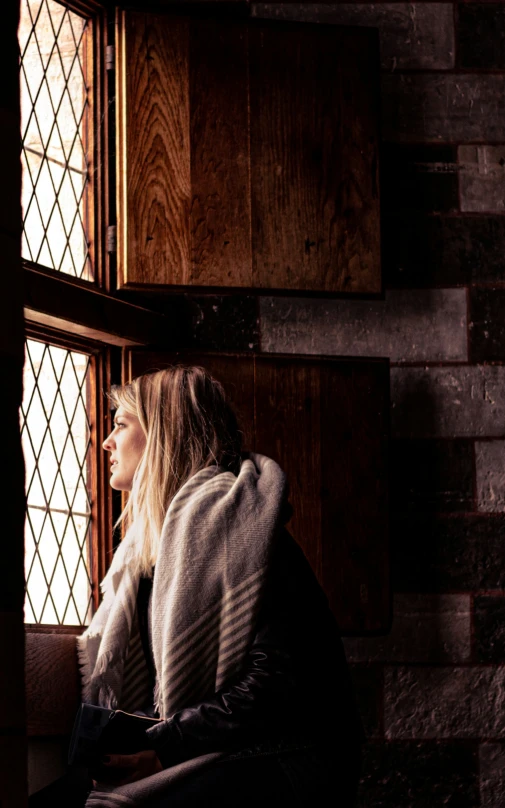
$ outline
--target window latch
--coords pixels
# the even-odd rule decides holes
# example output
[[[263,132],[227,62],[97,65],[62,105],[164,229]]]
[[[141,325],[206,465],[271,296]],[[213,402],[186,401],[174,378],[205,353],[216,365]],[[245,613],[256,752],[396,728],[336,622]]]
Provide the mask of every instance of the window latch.
[[[106,238],[106,249],[107,253],[116,253],[117,249],[117,225],[112,225],[107,227]]]
[[[106,71],[113,71],[115,68],[115,49],[114,45],[107,45],[105,51],[105,67]]]

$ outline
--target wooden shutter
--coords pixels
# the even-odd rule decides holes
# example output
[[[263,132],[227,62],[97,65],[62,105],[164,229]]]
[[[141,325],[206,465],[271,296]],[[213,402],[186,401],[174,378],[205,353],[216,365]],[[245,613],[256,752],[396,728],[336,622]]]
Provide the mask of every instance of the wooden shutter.
[[[118,12],[119,282],[121,287],[142,288],[154,286],[366,293],[381,291],[380,261],[378,169],[378,133],[379,63],[377,30],[255,20],[214,20],[122,10]]]
[[[337,359],[280,355],[168,354],[132,348],[128,353],[127,375],[133,377],[152,369],[159,369],[176,361],[203,365],[222,382],[239,416],[245,435],[245,447],[270,456],[277,460],[287,473],[294,514],[288,527],[308,557],[344,633],[387,632],[390,621],[387,482],[387,449],[389,414],[389,366],[387,360]]]

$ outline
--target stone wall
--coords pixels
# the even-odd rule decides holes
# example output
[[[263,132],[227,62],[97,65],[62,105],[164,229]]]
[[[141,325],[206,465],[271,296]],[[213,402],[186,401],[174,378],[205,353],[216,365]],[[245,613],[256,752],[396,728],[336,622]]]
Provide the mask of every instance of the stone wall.
[[[505,807],[505,207],[505,6],[502,2],[327,3],[252,4],[254,15],[272,18],[378,26],[381,35],[383,140],[381,182],[385,299],[372,301],[261,297],[258,312],[251,297],[191,299],[195,345],[223,349],[390,357],[392,405],[391,489],[394,622],[389,637],[345,640],[369,739],[364,764],[359,808]]]

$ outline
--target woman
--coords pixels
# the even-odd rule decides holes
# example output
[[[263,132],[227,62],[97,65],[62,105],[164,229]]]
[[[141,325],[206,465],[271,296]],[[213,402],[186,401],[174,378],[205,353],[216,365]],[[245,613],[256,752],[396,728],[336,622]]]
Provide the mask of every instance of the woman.
[[[178,366],[137,378],[132,384],[113,389],[114,429],[103,445],[110,454],[112,488],[131,492],[121,519],[128,529],[103,583],[103,602],[78,644],[83,680],[83,701],[162,718],[147,732],[149,749],[132,756],[109,753],[102,762],[108,784],[96,783],[88,798],[87,806],[123,805],[172,806],[252,806],[265,796],[282,805],[354,805],[361,734],[338,631],[324,596],[301,550],[283,527],[290,516],[285,475],[273,460],[258,454],[241,454],[240,432],[220,385],[203,368]]]

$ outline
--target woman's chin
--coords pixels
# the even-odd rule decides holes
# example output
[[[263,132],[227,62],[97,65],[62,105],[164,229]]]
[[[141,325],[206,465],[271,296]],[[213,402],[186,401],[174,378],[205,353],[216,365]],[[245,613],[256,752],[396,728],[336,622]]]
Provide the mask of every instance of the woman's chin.
[[[109,483],[112,489],[120,491],[127,491],[131,490],[131,483],[129,486],[128,482],[121,478],[121,476],[117,474],[112,471],[110,478]]]
[[[124,488],[122,484],[121,476],[112,472],[109,479],[109,483],[110,487],[117,491],[123,491]]]

